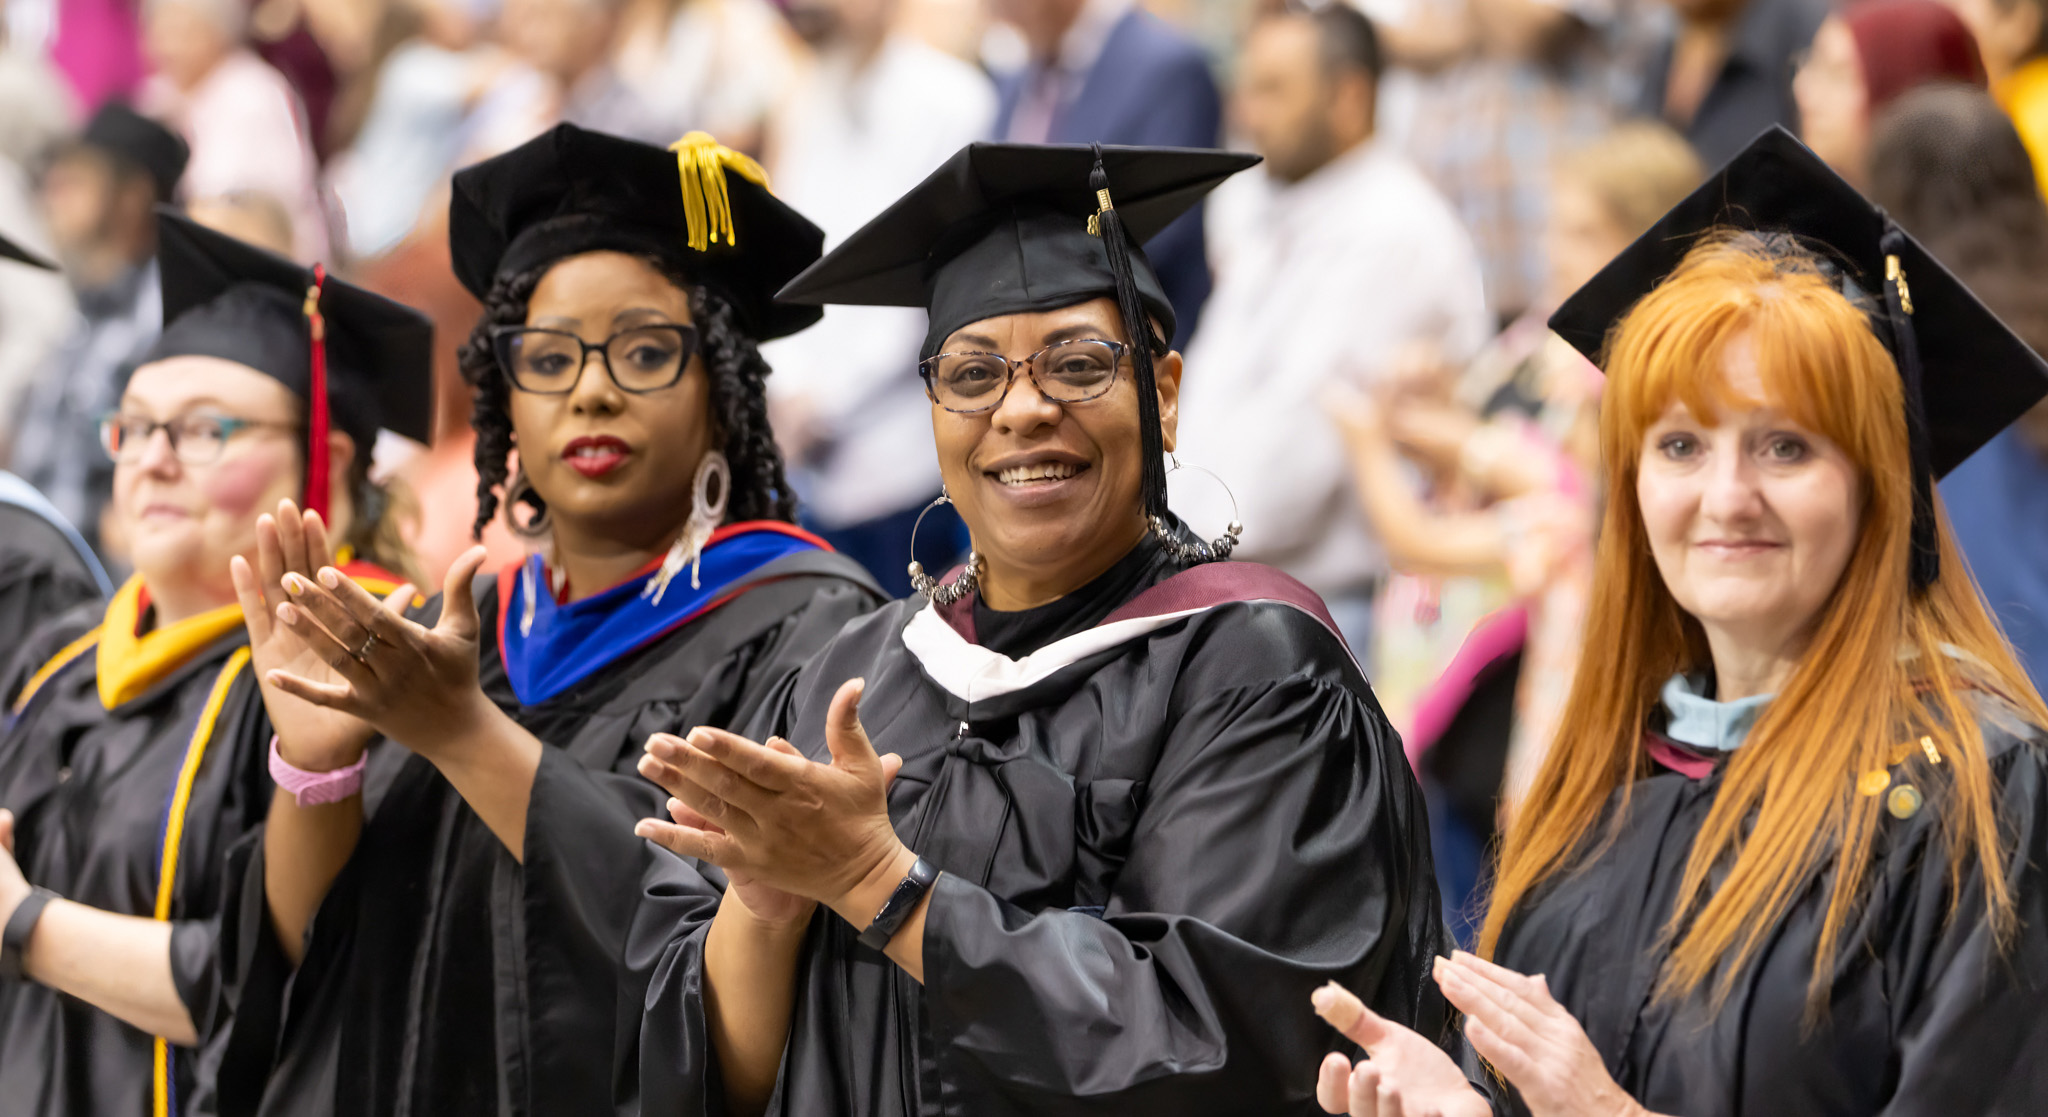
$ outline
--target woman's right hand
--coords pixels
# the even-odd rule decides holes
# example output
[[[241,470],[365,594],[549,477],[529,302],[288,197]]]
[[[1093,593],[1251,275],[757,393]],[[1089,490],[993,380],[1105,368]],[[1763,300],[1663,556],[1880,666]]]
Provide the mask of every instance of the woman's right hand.
[[[723,902],[737,903],[758,923],[785,928],[808,922],[817,906],[815,902],[762,883],[743,871],[727,870],[726,874],[728,883]],[[670,797],[665,807],[675,824],[721,834],[725,831],[674,797]],[[795,750],[779,738],[770,738],[768,745],[772,748],[779,746],[794,754]]]
[[[240,555],[231,560],[231,573],[251,643],[252,662],[283,758],[293,766],[314,771],[333,770],[356,762],[375,735],[374,729],[361,717],[309,702],[275,685],[269,676],[275,670],[323,682],[340,682],[339,675],[312,645],[277,620],[274,608],[290,598],[282,583],[288,573],[307,578],[334,561],[321,516],[312,511],[301,512],[291,500],[283,500],[275,515],[262,515],[257,522],[257,553],[254,567]],[[405,584],[388,598],[402,609],[416,594],[415,588]]]
[[[1337,1030],[1363,1047],[1371,1058],[1354,1066],[1346,1056],[1333,1052],[1325,1058],[1318,1076],[1317,1099],[1325,1112],[1360,1117],[1491,1117],[1491,1106],[1473,1087],[1457,1064],[1439,1046],[1411,1030],[1377,1015],[1350,992],[1331,982],[1312,995],[1314,1010]]]

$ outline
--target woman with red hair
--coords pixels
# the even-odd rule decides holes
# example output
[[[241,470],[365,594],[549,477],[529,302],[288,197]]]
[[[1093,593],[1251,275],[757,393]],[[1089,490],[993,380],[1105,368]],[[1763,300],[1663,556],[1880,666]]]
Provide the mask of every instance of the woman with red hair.
[[[1937,0],[1856,0],[1822,23],[1792,84],[1800,115],[1801,137],[1834,171],[1862,189],[1866,175],[1872,123],[1887,104],[1908,91],[1933,82],[1957,82],[1985,88],[1985,68],[1971,31],[1954,11]]]
[[[1952,539],[1932,483],[2048,391],[2048,367],[1899,229],[1781,130],[1767,134],[1564,304],[1551,325],[1580,349],[1606,357],[1600,444],[1611,477],[1582,659],[1558,737],[1501,849],[1479,953],[1439,960],[1436,981],[1464,1016],[1465,1066],[1329,985],[1314,1006],[1372,1056],[1357,1065],[1335,1053],[1322,1066],[1318,1098],[1329,1113],[1461,1115],[1507,1113],[1706,1116],[2048,1113],[2048,792],[2048,713],[1989,615]]]

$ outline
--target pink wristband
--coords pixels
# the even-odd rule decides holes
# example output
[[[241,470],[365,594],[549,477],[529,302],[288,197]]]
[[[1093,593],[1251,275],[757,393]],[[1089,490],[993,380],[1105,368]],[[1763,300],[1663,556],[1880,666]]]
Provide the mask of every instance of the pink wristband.
[[[309,771],[295,767],[283,759],[279,750],[279,738],[273,734],[269,752],[269,773],[277,786],[291,793],[299,806],[305,807],[337,803],[358,794],[362,786],[367,753],[348,766],[330,771]]]

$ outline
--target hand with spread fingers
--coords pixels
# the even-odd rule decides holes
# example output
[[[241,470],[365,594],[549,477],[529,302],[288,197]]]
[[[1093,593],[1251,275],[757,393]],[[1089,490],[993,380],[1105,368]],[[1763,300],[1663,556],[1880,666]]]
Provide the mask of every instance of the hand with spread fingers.
[[[1465,1014],[1464,1031],[1468,1044],[1514,1086],[1534,1117],[1653,1117],[1614,1081],[1603,1060],[1577,1020],[1551,996],[1543,975],[1523,975],[1461,951],[1436,962],[1436,980],[1451,1004]]]
[[[1533,1117],[1654,1117],[1616,1084],[1581,1026],[1549,993],[1542,975],[1524,976],[1461,951],[1435,961],[1434,976],[1449,1002],[1464,1014],[1463,1033],[1473,1049],[1513,1085]],[[1326,1112],[1354,1117],[1482,1117],[1492,1112],[1450,1056],[1415,1032],[1376,1015],[1348,991],[1331,984],[1313,994],[1314,1009],[1341,1032],[1365,1048],[1370,1060],[1353,1067],[1341,1053],[1327,1056],[1318,1074],[1318,1100]]]
[[[1313,1009],[1341,1033],[1361,1045],[1371,1058],[1354,1066],[1346,1056],[1331,1052],[1319,1068],[1317,1099],[1325,1112],[1359,1117],[1491,1117],[1491,1106],[1474,1088],[1456,1062],[1435,1043],[1412,1030],[1377,1015],[1356,996],[1332,982],[1312,994]]]
[[[902,762],[895,754],[877,757],[857,716],[863,680],[846,682],[833,697],[826,735],[831,763],[814,763],[780,738],[761,745],[723,730],[700,726],[683,739],[664,734],[649,739],[639,772],[670,792],[673,821],[641,820],[635,832],[681,855],[713,863],[728,874],[755,915],[808,916],[810,902],[825,903],[862,927],[874,911],[846,904],[864,882],[886,879],[891,887],[914,859],[895,833],[887,811],[886,790]],[[790,898],[806,906],[797,911]]]
[[[428,756],[475,735],[480,727],[504,716],[478,686],[478,614],[471,583],[485,559],[485,549],[476,546],[459,558],[445,576],[440,620],[431,629],[403,615],[414,591],[406,586],[381,601],[331,565],[322,565],[311,578],[294,569],[278,579],[287,599],[275,606],[275,626],[293,635],[322,666],[306,671],[287,665],[263,671],[266,685],[312,706],[356,718],[417,753]]]
[[[265,514],[256,521],[257,549],[255,566],[239,555],[230,560],[230,571],[250,640],[253,666],[285,760],[300,768],[319,771],[345,767],[358,759],[376,732],[369,723],[349,712],[311,702],[273,682],[273,674],[284,674],[328,687],[342,683],[342,676],[321,656],[319,647],[291,627],[277,623],[273,610],[289,598],[283,580],[288,577],[309,578],[335,561],[321,516],[313,511],[300,512],[293,501],[281,501],[275,515]],[[384,608],[402,611],[415,595],[415,588],[404,584],[387,597]]]

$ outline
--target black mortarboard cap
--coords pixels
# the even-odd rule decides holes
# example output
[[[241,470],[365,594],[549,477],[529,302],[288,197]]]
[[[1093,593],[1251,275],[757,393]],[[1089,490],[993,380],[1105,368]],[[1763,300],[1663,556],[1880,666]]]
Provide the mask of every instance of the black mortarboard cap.
[[[161,123],[117,101],[110,101],[102,106],[90,120],[80,138],[80,142],[128,162],[146,171],[156,183],[158,201],[167,202],[172,199],[189,160],[189,147],[180,136]]]
[[[791,334],[816,322],[823,314],[815,308],[775,304],[775,291],[820,257],[823,231],[771,193],[759,164],[697,131],[665,149],[564,123],[512,150],[459,171],[453,179],[449,233],[455,272],[468,290],[484,299],[497,279],[583,252],[608,250],[655,256],[675,264],[691,281],[717,290],[730,301],[751,336],[763,340]]]
[[[207,228],[163,206],[158,212],[164,330],[144,362],[191,355],[224,358],[273,377],[308,403],[307,507],[324,512],[327,504],[325,441],[329,427],[350,434],[360,455],[369,453],[380,428],[426,443],[433,435],[432,325],[428,318],[409,307]]]
[[[1145,495],[1148,515],[1165,513],[1165,483],[1147,315],[1171,338],[1176,315],[1140,245],[1193,206],[1222,180],[1259,162],[1258,156],[1213,150],[1117,146],[972,143],[783,289],[780,298],[799,303],[915,306],[927,309],[930,323],[921,356],[934,356],[946,337],[971,322],[1009,314],[1051,310],[1102,297],[1118,299],[1132,353],[1145,448]]]
[[[931,323],[922,355],[933,355],[944,338],[968,323],[1005,314],[1053,309],[1116,293],[1106,244],[1088,228],[1100,205],[1090,179],[1099,155],[1120,221],[1134,243],[1148,241],[1230,175],[1256,164],[1257,156],[1212,150],[1110,146],[971,143],[783,289],[781,299],[801,303],[912,306],[928,309]],[[1142,250],[1131,253],[1131,268],[1142,302],[1170,337],[1174,333],[1175,313]]]
[[[1905,384],[1916,481],[1913,581],[1924,587],[1938,574],[1932,519],[1932,479],[1944,476],[2048,393],[2048,365],[1921,246],[1781,126],[1765,132],[1571,296],[1550,318],[1550,327],[1596,362],[1614,325],[1677,266],[1702,236],[1720,228],[1789,234],[1843,272],[1846,293],[1862,295],[1875,332],[1895,357]]]
[[[53,271],[57,270],[57,265],[3,235],[0,235],[0,259],[8,259],[40,269]]]

